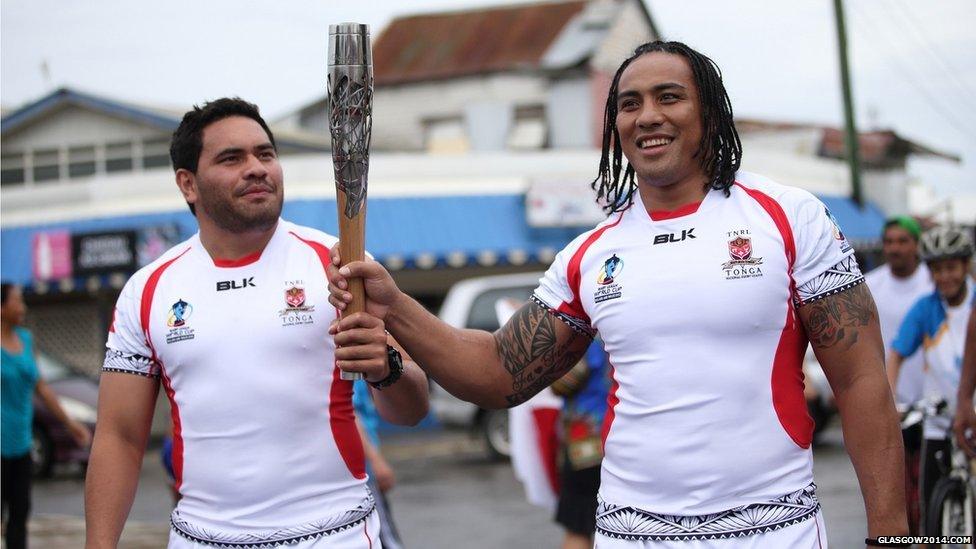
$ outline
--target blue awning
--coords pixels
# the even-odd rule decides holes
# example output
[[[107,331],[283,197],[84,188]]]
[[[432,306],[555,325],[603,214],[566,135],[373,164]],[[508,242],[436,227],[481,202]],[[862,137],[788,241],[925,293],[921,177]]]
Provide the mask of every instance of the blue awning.
[[[548,264],[556,252],[589,227],[535,228],[527,225],[524,194],[503,195],[396,198],[374,197],[368,201],[367,233],[366,242],[368,251],[392,269],[403,269],[536,263]],[[32,282],[32,241],[35,233],[66,230],[73,234],[137,229],[163,225],[176,225],[181,241],[197,231],[196,221],[188,211],[154,214],[137,215],[2,229],[0,233],[2,252],[0,270],[3,280],[28,285]],[[884,222],[882,213],[872,205],[860,210],[847,198],[821,197],[853,244],[863,247],[876,244]],[[337,234],[335,200],[290,200],[284,206],[283,217],[293,222]],[[55,281],[51,288],[97,287],[105,284],[118,285],[118,278],[107,275],[83,280]]]
[[[836,219],[847,239],[857,248],[865,248],[877,246],[880,241],[885,220],[883,212],[873,204],[868,203],[860,209],[854,201],[846,197],[828,196],[819,196]]]

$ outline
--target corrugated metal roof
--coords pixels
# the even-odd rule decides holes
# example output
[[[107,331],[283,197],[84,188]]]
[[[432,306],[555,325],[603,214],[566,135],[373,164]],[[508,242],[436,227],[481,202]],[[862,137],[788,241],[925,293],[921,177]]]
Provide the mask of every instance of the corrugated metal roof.
[[[69,88],[60,88],[44,96],[12,111],[6,111],[0,122],[0,134],[5,136],[31,124],[40,118],[54,112],[68,105],[75,105],[133,122],[150,126],[166,133],[171,132],[177,128],[185,111],[167,107],[149,106],[102,96]],[[298,129],[284,130],[271,126],[279,148],[288,153],[295,152],[323,152],[330,149],[329,137]]]
[[[396,19],[381,33],[373,47],[374,77],[378,86],[425,80],[438,79],[539,66],[542,57],[567,23],[586,6],[585,0],[534,4],[409,16]]]
[[[958,162],[961,158],[950,153],[942,152],[903,138],[890,130],[859,132],[858,137],[860,158],[867,166],[885,166],[902,163],[907,156],[911,154],[922,156],[933,156]],[[845,134],[844,130],[833,128],[825,128],[822,139],[820,153],[825,157],[842,159],[846,157]]]
[[[958,155],[935,149],[903,137],[891,130],[858,131],[859,152],[862,160],[868,167],[885,167],[893,164],[897,165],[903,162],[908,155],[933,156],[956,162],[962,161]],[[736,118],[735,123],[740,134],[753,132],[785,131],[803,129],[814,129],[822,132],[818,153],[823,157],[842,159],[846,158],[845,130],[820,124],[796,122],[785,122],[743,118]]]

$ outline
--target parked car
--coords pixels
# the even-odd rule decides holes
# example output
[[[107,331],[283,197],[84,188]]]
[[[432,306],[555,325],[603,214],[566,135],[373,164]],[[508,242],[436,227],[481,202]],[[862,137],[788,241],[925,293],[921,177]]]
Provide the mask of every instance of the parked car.
[[[450,288],[438,316],[448,324],[455,327],[496,331],[499,327],[495,304],[499,299],[510,298],[520,301],[527,301],[543,273],[535,272],[520,274],[478,277],[460,281]],[[489,457],[496,459],[508,459],[510,452],[507,410],[485,410],[473,404],[458,399],[432,382],[431,393],[431,406],[439,421],[444,424],[470,428],[485,440]]]
[[[79,447],[72,438],[68,430],[44,405],[35,394],[34,400],[33,438],[31,452],[35,476],[48,477],[52,474],[55,464],[68,463],[76,463],[81,465],[83,472],[87,465],[89,457],[89,448]],[[38,366],[40,374],[58,397],[60,405],[68,416],[84,424],[93,432],[95,427],[98,390],[98,383],[90,377],[74,370],[44,353],[38,352]]]

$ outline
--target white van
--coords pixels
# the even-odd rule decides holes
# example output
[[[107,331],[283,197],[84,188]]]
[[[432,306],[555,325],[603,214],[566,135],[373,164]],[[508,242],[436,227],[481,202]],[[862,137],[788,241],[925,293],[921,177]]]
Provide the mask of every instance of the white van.
[[[492,332],[499,328],[495,305],[498,300],[505,298],[527,301],[538,284],[543,272],[479,277],[463,280],[451,287],[440,309],[439,318],[454,327],[486,330]],[[508,410],[487,410],[456,398],[432,382],[431,389],[431,402],[432,408],[439,421],[447,425],[469,427],[485,440],[489,455],[492,459],[504,459],[510,456],[508,433]]]

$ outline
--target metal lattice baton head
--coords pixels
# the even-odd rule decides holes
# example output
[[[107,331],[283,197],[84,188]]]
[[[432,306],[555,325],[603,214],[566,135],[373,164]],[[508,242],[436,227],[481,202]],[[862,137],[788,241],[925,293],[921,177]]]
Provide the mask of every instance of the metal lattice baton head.
[[[346,199],[344,215],[351,219],[360,212],[366,200],[372,118],[373,74],[368,25],[353,23],[343,23],[329,26],[328,70],[329,119],[335,177],[338,192],[343,193]]]

